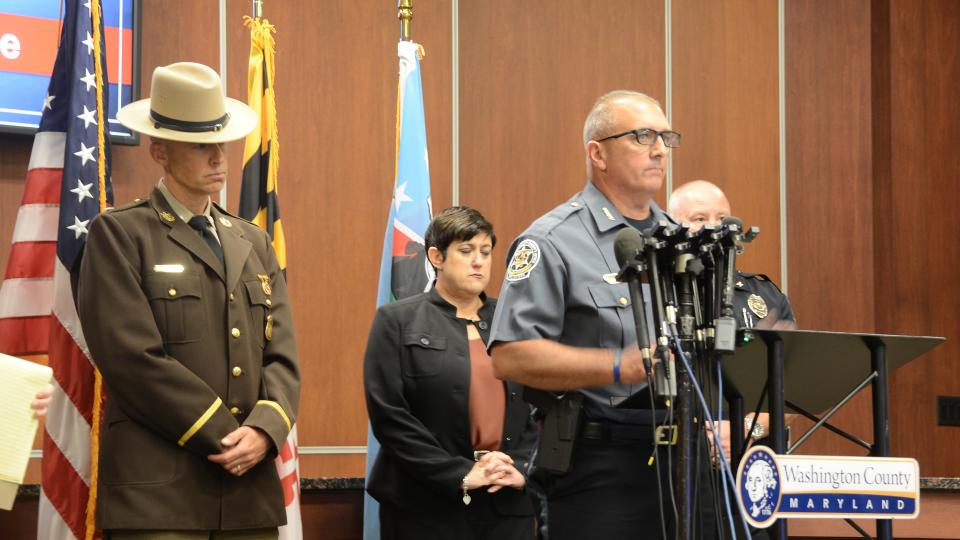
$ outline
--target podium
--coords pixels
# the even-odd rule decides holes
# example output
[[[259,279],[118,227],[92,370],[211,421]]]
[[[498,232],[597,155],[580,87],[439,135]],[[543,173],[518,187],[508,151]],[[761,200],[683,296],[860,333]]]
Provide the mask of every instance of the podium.
[[[731,418],[743,418],[745,405],[756,411],[770,412],[770,446],[777,454],[789,454],[818,429],[824,427],[865,448],[872,456],[889,457],[888,392],[888,374],[945,341],[943,337],[912,336],[805,331],[798,330],[743,329],[738,331],[736,352],[721,359],[725,397],[730,404]],[[828,420],[857,393],[868,386],[872,387],[873,444],[867,443],[829,424]],[[814,421],[814,426],[788,448],[783,414],[787,408]],[[743,452],[744,430],[740,422],[731,422],[732,461],[737,464]],[[877,539],[888,540],[892,537],[892,524],[890,519],[877,519]],[[773,539],[787,540],[787,524],[785,519],[779,519],[769,530]],[[851,520],[845,520],[865,537],[870,537]]]

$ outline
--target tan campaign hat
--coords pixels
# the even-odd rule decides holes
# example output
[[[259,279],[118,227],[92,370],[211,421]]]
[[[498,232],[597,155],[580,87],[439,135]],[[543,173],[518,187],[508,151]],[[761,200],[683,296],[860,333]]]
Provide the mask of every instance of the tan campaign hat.
[[[162,139],[185,142],[212,143],[226,142],[242,138],[257,126],[258,119],[254,110],[240,101],[224,96],[221,79],[213,69],[202,64],[190,62],[181,62],[155,68],[153,73],[150,98],[133,102],[119,110],[116,117],[123,125],[137,132]]]

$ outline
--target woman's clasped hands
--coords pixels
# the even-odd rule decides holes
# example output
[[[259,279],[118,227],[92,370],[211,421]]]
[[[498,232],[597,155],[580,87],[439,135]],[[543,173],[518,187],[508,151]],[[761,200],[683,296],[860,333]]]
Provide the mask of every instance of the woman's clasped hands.
[[[525,486],[525,477],[514,465],[513,459],[505,453],[497,451],[493,451],[480,456],[464,480],[464,489],[475,489],[486,486],[490,486],[487,492],[494,493],[504,487],[510,487],[520,490]]]

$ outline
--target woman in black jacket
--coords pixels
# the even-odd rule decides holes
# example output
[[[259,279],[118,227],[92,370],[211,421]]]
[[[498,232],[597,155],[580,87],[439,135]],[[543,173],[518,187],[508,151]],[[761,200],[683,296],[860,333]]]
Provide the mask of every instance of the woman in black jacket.
[[[483,293],[490,280],[491,255],[496,239],[491,225],[477,210],[457,206],[443,211],[430,223],[425,236],[426,255],[436,271],[437,278],[431,291],[379,307],[368,340],[364,368],[366,401],[372,429],[381,446],[367,484],[368,492],[379,501],[382,540],[428,539],[533,539],[535,534],[532,505],[525,491],[525,475],[533,431],[528,429],[529,407],[521,398],[518,384],[496,380],[486,346],[496,301]]]

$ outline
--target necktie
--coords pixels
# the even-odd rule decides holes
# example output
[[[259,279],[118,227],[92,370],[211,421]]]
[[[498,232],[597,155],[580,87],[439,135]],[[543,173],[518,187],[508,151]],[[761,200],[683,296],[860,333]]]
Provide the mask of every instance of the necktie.
[[[209,222],[206,217],[197,215],[192,217],[188,222],[191,227],[198,231],[200,235],[220,261],[222,265],[224,262],[224,256],[222,247],[212,232],[210,231],[208,226]]]

